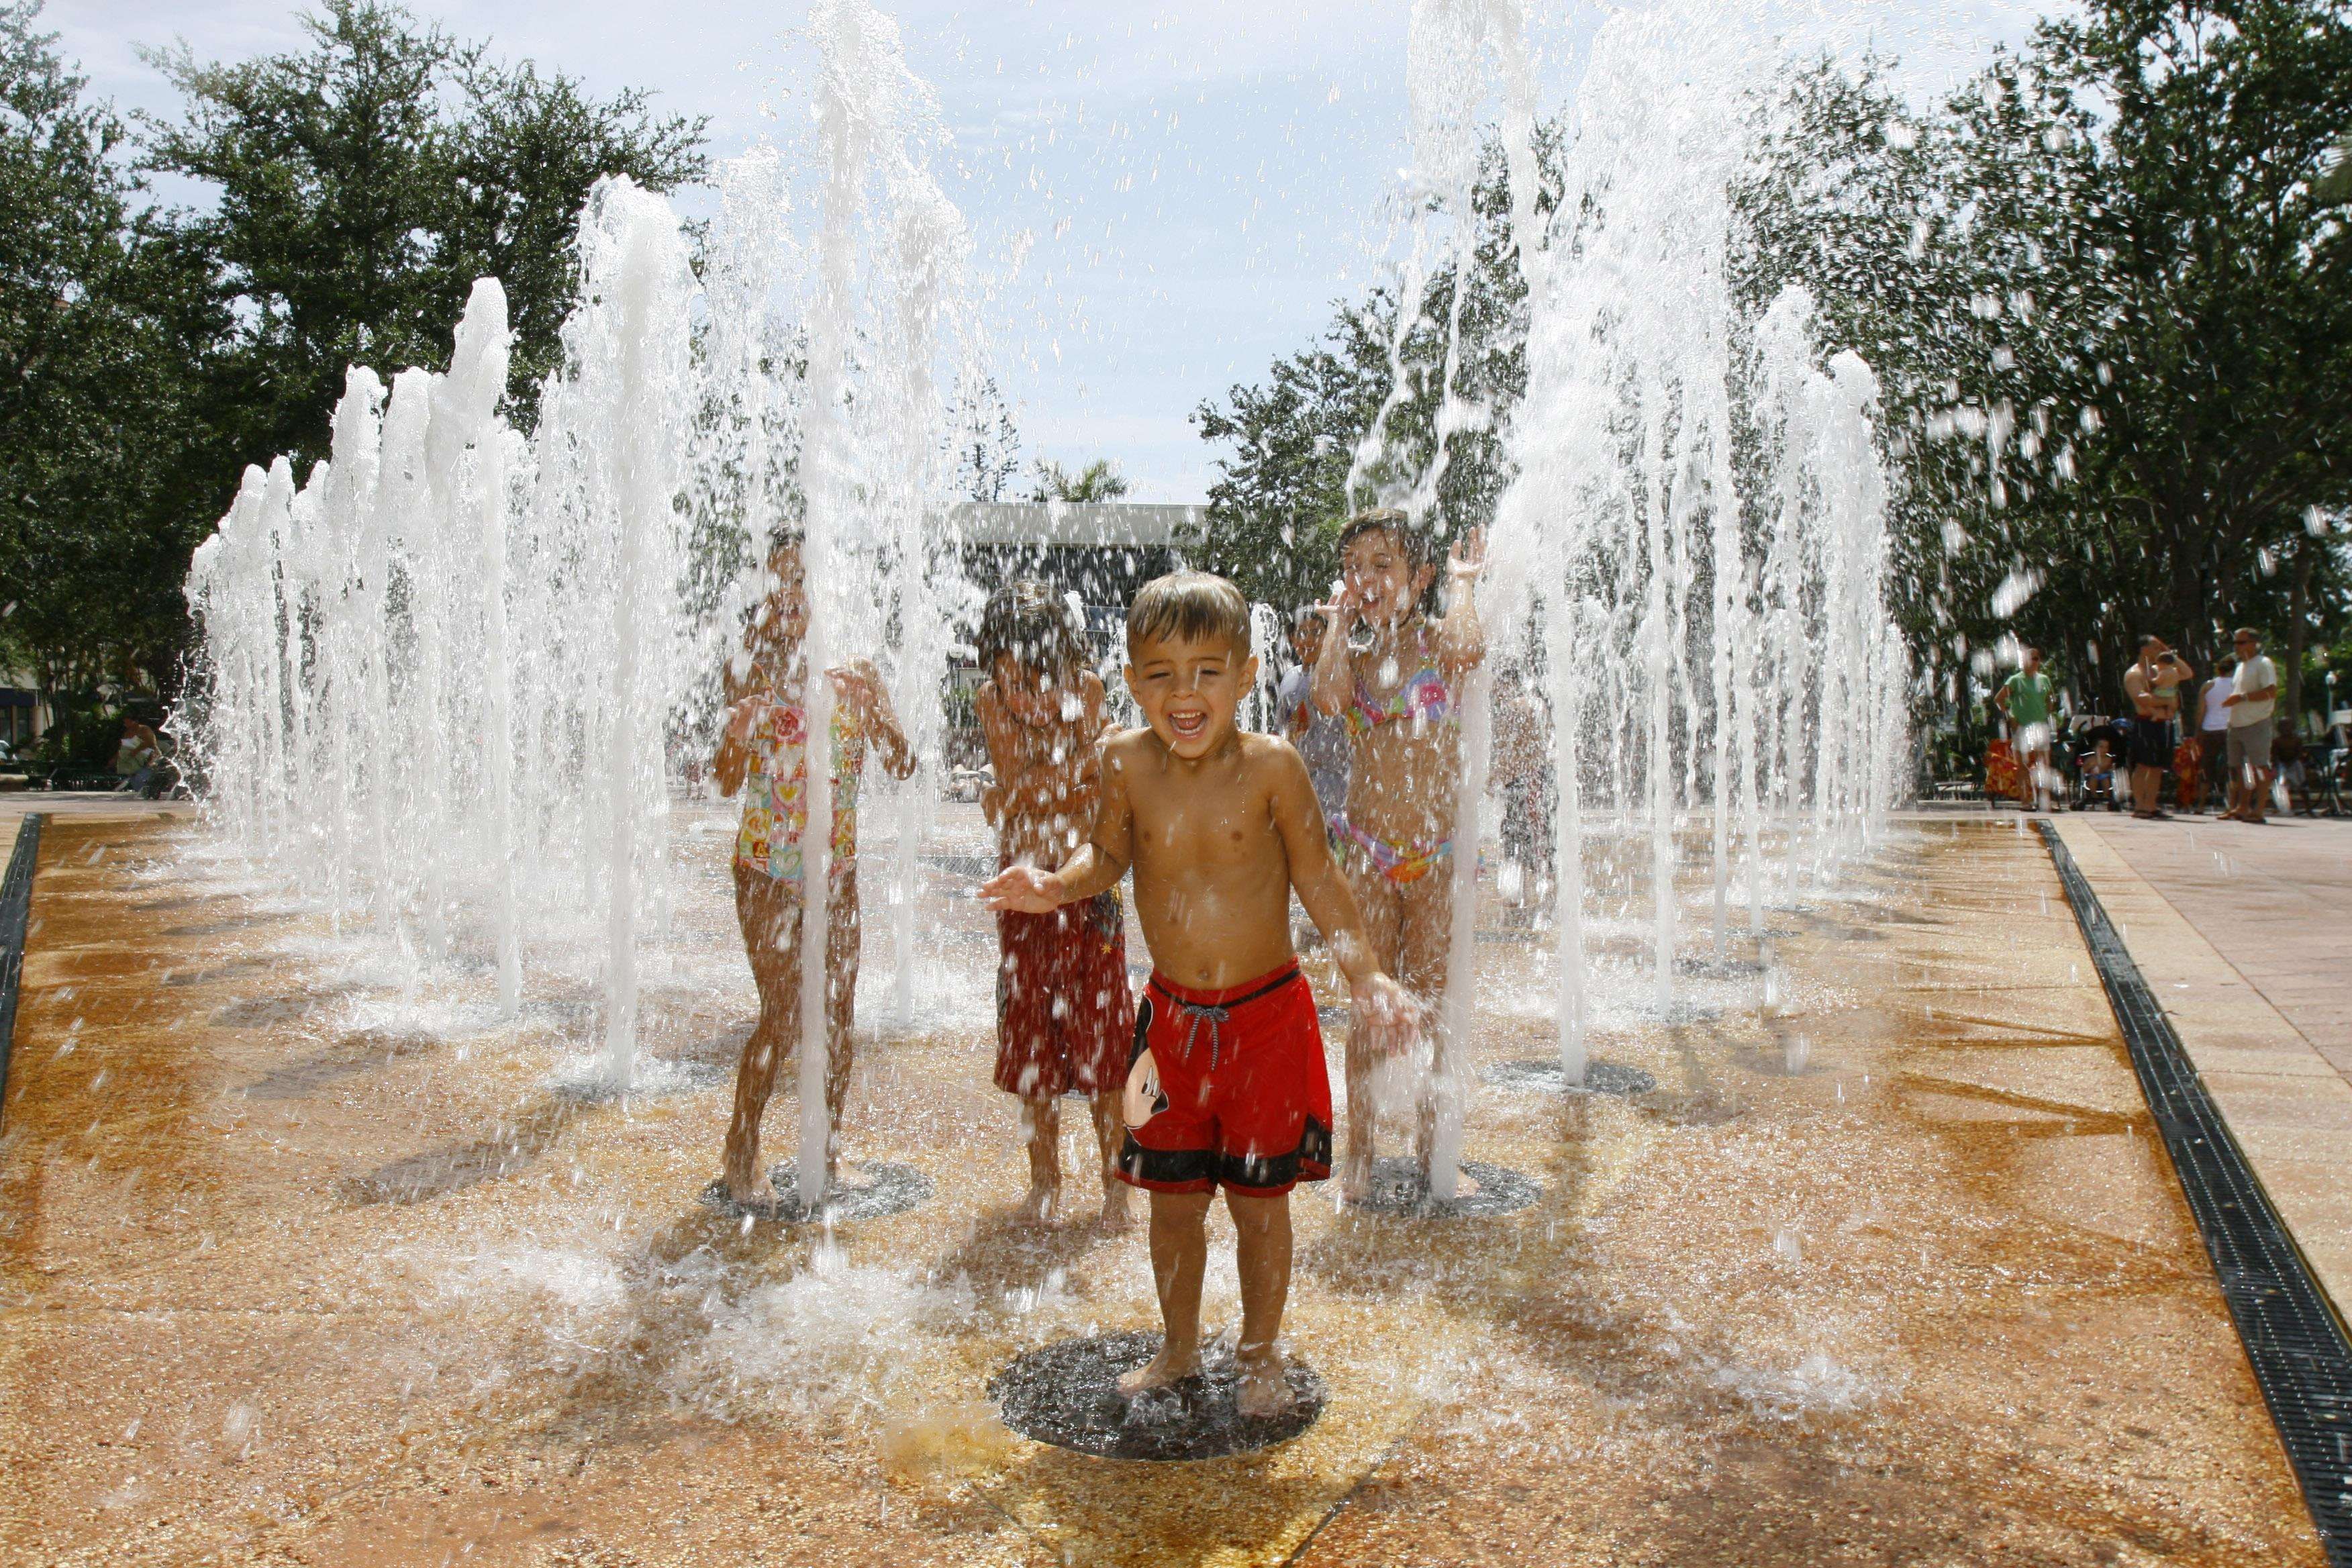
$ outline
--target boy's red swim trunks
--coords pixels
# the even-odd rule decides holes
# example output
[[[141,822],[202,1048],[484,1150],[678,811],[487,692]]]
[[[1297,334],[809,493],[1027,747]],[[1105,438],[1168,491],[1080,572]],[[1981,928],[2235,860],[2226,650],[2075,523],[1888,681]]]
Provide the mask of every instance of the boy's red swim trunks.
[[[1130,1063],[1147,1048],[1152,1053],[1166,1104],[1140,1128],[1130,1131],[1120,1155],[1119,1175],[1132,1185],[1170,1193],[1205,1193],[1221,1184],[1249,1196],[1279,1196],[1300,1182],[1327,1179],[1332,1153],[1332,1109],[1323,1047],[1311,988],[1295,963],[1256,980],[1221,991],[1190,991],[1154,973],[1139,1006]]]
[[[1116,894],[1108,893],[1041,915],[1004,910],[997,914],[1002,954],[998,985],[999,1047],[993,1078],[998,1088],[1030,1100],[1052,1099],[1072,1089],[1089,1095],[1115,1090],[1122,1084],[1136,1010],[1126,968],[1123,914]]]

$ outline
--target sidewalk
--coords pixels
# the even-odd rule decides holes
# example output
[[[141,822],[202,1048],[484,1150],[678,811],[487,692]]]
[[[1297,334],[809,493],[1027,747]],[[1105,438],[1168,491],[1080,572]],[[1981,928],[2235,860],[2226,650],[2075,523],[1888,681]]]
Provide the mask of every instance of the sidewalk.
[[[2153,824],[2104,814],[2060,815],[2058,829],[2124,939],[2257,1175],[2341,1315],[2352,1316],[2352,822],[2281,818],[2265,826],[2181,820]]]

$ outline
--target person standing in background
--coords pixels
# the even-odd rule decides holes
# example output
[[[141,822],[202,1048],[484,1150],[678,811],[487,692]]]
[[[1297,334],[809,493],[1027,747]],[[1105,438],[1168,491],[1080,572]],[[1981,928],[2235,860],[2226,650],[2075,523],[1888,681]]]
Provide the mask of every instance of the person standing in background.
[[[1309,605],[1295,612],[1290,644],[1299,663],[1283,676],[1277,690],[1277,725],[1279,732],[1300,752],[1327,823],[1344,811],[1350,778],[1353,748],[1342,720],[1321,711],[1312,700],[1312,677],[1328,631],[1328,617],[1318,607]]]
[[[2194,670],[2158,637],[2151,634],[2141,637],[2139,658],[2124,674],[2125,689],[2135,709],[2130,737],[2131,784],[2134,817],[2145,820],[2169,820],[2169,814],[2160,810],[2159,794],[2163,774],[2173,764],[2173,726],[2179,709],[2181,688],[2194,679]]]
[[[2226,782],[2226,742],[2230,714],[2226,703],[2235,660],[2226,656],[2217,662],[2213,675],[2202,687],[2197,752],[2200,778],[2199,798],[2209,793],[2212,780]]]
[[[2039,649],[2028,646],[2021,650],[2021,665],[1996,693],[1996,702],[2011,726],[2011,742],[2020,767],[2018,796],[2021,811],[2050,810],[2052,716],[2055,700],[2053,684],[2042,668]]]
[[[2279,682],[2273,662],[2262,653],[2259,635],[2251,628],[2240,627],[2232,636],[2238,662],[2225,702],[2229,714],[2227,757],[2232,800],[2226,816],[2256,826],[2265,822],[2272,779],[2275,703]]]

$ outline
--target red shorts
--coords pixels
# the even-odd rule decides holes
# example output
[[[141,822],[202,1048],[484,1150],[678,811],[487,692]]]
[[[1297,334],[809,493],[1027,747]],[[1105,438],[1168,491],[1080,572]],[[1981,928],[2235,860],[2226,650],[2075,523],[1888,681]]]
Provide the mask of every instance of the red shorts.
[[[1249,1196],[1279,1196],[1300,1182],[1327,1179],[1332,1154],[1332,1108],[1323,1046],[1312,991],[1295,962],[1258,980],[1219,991],[1190,991],[1154,973],[1139,1008],[1130,1063],[1148,1047],[1154,1058],[1165,1103],[1141,1128],[1130,1130],[1119,1159],[1119,1175],[1130,1184],[1168,1193],[1205,1193],[1221,1184]]]
[[[1116,1092],[1123,1083],[1136,1009],[1126,968],[1123,914],[1116,895],[1107,892],[1043,915],[1003,910],[998,916],[1002,956],[997,990],[1000,1041],[993,1079],[998,1088],[1030,1100],[1052,1100],[1073,1089],[1088,1095]]]

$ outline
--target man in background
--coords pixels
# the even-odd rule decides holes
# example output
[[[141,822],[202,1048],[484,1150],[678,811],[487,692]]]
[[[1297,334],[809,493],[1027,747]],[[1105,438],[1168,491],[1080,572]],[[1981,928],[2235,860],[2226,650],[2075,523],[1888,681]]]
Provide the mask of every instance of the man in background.
[[[2160,809],[2159,793],[2164,773],[2173,763],[2173,726],[2180,706],[2180,689],[2193,681],[2195,672],[2160,637],[2149,633],[2141,639],[2139,658],[2124,674],[2125,691],[2135,706],[2130,739],[2131,783],[2134,816],[2143,820],[2170,820],[2169,815]]]
[[[2200,806],[2216,781],[2227,785],[2226,748],[2230,711],[2225,700],[2231,693],[2234,659],[2225,657],[2217,661],[2212,678],[2203,684],[2200,706],[2200,720],[2197,748],[2200,780],[2199,801]]]
[[[2251,628],[2241,627],[2232,635],[2237,665],[2225,702],[2229,715],[2227,758],[2231,794],[2228,817],[2257,826],[2265,822],[2273,774],[2275,700],[2279,683],[2273,662],[2262,653],[2259,635]]]

